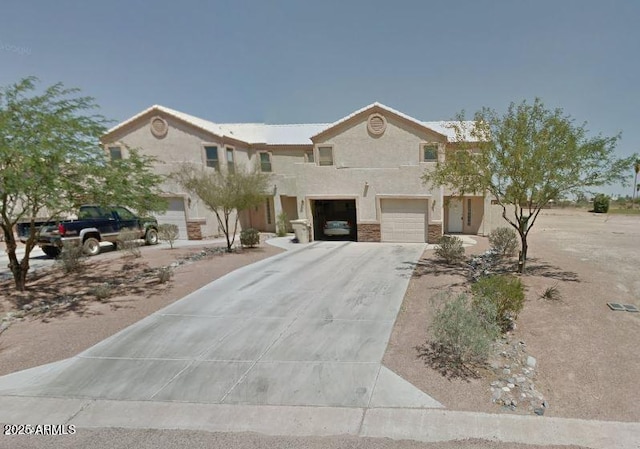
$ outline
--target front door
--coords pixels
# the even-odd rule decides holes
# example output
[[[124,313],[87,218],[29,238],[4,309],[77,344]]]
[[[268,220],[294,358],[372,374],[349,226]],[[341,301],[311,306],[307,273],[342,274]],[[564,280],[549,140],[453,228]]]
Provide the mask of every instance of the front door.
[[[453,233],[461,233],[463,229],[463,208],[462,199],[456,199],[452,198],[449,200],[448,211],[448,232]]]

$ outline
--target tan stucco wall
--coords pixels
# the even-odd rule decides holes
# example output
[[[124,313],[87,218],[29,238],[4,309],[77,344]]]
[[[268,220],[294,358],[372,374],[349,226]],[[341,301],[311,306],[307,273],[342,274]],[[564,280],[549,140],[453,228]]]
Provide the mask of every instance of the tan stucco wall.
[[[198,130],[170,117],[165,117],[170,129],[164,138],[157,138],[149,130],[149,120],[140,120],[137,124],[126,129],[122,135],[114,136],[114,140],[104,143],[105,148],[114,144],[123,144],[133,148],[139,148],[143,154],[157,158],[159,162],[155,166],[155,172],[166,176],[178,170],[183,163],[193,163],[204,166],[204,158],[203,143],[218,145],[220,164],[225,165],[225,144],[213,136]],[[197,196],[189,194],[180,186],[176,183],[167,179],[162,185],[162,189],[168,193],[187,196],[187,216],[188,220],[199,219],[205,219],[205,224],[201,226],[201,231],[204,238],[221,235],[215,216],[200,200]],[[249,163],[246,150],[234,144],[236,151],[236,163],[240,162]],[[127,156],[126,149],[123,149],[123,157]]]
[[[436,164],[420,162],[420,143],[427,141],[443,140],[441,136],[420,133],[398,121],[388,120],[386,131],[382,136],[374,137],[367,130],[366,116],[361,121],[337,134],[318,143],[317,146],[332,144],[334,151],[334,165],[323,167],[312,164],[298,164],[297,195],[299,199],[338,198],[356,198],[357,222],[379,222],[378,203],[381,196],[414,197],[429,197],[429,223],[441,222],[442,218],[441,189],[425,186],[420,178],[424,171]],[[306,217],[310,218],[309,202],[307,200]]]

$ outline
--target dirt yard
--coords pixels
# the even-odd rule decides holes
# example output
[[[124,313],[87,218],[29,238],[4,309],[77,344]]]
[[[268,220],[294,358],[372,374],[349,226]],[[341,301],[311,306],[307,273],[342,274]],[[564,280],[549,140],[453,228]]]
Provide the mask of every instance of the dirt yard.
[[[577,418],[620,421],[640,421],[640,403],[637,391],[640,374],[640,313],[610,311],[605,303],[615,302],[640,306],[640,217],[618,215],[606,216],[573,210],[549,210],[542,214],[531,233],[528,272],[522,279],[527,289],[525,306],[518,320],[517,329],[509,336],[512,341],[526,343],[526,352],[537,359],[535,386],[549,403],[545,415]],[[419,357],[418,347],[425,343],[434,308],[430,298],[441,291],[466,289],[467,285],[464,268],[447,268],[435,260],[433,251],[426,251],[411,281],[384,359],[384,364],[444,404],[447,408],[498,413],[515,413],[491,402],[490,382],[495,379],[488,370],[481,371],[478,379],[471,375],[465,378],[444,376]],[[550,286],[557,286],[562,296],[560,301],[540,300],[541,293]],[[482,253],[488,246],[487,238],[477,237],[478,245],[467,249],[468,254]]]
[[[535,385],[549,403],[544,416],[553,416],[622,421],[640,421],[640,400],[636,390],[640,372],[640,313],[611,312],[605,304],[610,301],[640,306],[640,216],[602,216],[580,211],[550,210],[541,215],[530,237],[530,260],[528,274],[522,278],[527,288],[527,300],[511,340],[526,342],[526,352],[537,359]],[[89,260],[88,266],[74,285],[57,269],[32,278],[27,295],[14,295],[10,281],[0,282],[0,317],[27,304],[34,306],[23,319],[16,320],[0,337],[0,375],[73,356],[114,333],[234,269],[282,251],[263,243],[259,248],[235,254],[213,255],[176,267],[170,283],[160,284],[154,269],[199,253],[201,248],[193,247],[170,250],[163,247],[144,247],[140,259],[126,258],[119,252],[110,252]],[[490,388],[492,373],[482,370],[477,377],[447,377],[425,363],[417,348],[425,343],[434,307],[430,300],[437,292],[466,289],[465,269],[446,267],[434,260],[433,251],[426,251],[412,278],[384,359],[384,364],[451,409],[503,413],[515,413],[493,403]],[[103,300],[96,299],[93,288],[106,282],[112,285],[112,296]],[[539,295],[549,286],[557,286],[562,296],[560,301],[542,300]],[[477,237],[478,244],[467,249],[467,254],[480,254],[489,247],[486,238]]]

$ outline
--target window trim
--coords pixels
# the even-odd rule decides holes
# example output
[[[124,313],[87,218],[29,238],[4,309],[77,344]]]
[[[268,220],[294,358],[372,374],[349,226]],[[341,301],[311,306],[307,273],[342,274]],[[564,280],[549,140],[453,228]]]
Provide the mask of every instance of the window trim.
[[[205,167],[213,169],[220,172],[220,154],[219,150],[221,146],[215,143],[203,143],[202,146],[203,162]],[[207,148],[211,147],[215,147],[217,152],[217,166],[210,166],[208,157],[207,152]]]
[[[317,156],[316,161],[317,162],[315,162],[317,166],[328,167],[335,167],[336,165],[335,156],[334,145],[330,144],[320,144],[315,147],[314,157]],[[320,159],[320,150],[324,148],[329,148],[331,151],[331,164],[327,165],[322,165]]]
[[[273,166],[272,153],[268,151],[259,151],[257,152],[258,158],[258,162],[260,169],[261,172],[266,173],[272,173],[273,171]],[[265,153],[268,157],[269,170],[267,171],[263,170],[262,163],[263,165],[262,156]]]
[[[224,154],[225,156],[226,168],[228,172],[236,173],[235,172],[237,166],[236,155],[236,148],[232,146],[226,145],[224,146],[225,150]],[[230,162],[228,158],[229,152],[230,151],[231,151],[233,160]],[[230,164],[234,164],[232,170],[230,170]]]
[[[420,155],[420,162],[427,163],[435,163],[440,160],[441,148],[441,143],[429,141],[425,141],[420,143],[419,149]],[[425,146],[435,146],[436,155],[435,159],[425,159]]]

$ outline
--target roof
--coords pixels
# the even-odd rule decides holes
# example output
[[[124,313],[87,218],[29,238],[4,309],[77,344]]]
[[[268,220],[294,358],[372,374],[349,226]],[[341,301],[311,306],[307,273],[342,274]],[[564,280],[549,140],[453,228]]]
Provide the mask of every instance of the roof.
[[[159,112],[175,118],[220,137],[227,137],[253,144],[263,143],[270,145],[309,145],[313,143],[312,138],[370,109],[377,108],[385,110],[417,125],[431,130],[447,137],[449,141],[456,141],[455,133],[450,125],[457,122],[437,121],[423,122],[394,109],[377,102],[375,102],[333,123],[289,124],[241,123],[216,123],[160,105],[154,105],[115,126],[107,131],[106,136],[123,128],[144,116],[153,112]]]

